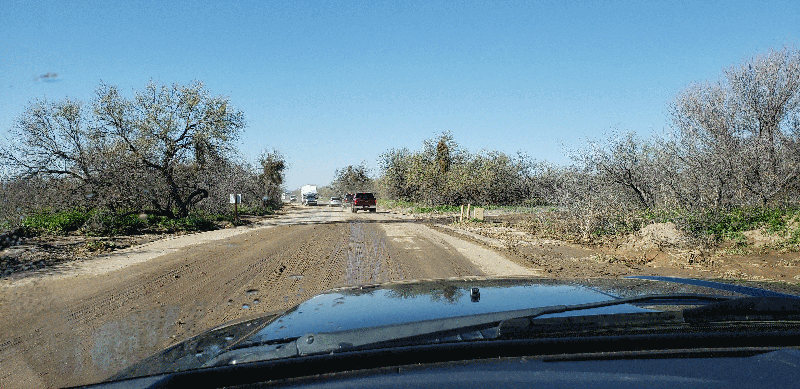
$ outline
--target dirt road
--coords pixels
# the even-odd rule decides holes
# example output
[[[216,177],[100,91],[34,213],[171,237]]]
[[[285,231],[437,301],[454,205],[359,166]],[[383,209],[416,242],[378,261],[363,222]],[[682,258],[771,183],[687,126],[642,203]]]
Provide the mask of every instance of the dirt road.
[[[29,273],[0,281],[0,387],[47,387],[84,384],[104,379],[126,366],[174,343],[222,323],[288,308],[328,288],[394,280],[450,277],[474,275],[538,275],[537,270],[521,265],[491,249],[454,237],[415,221],[387,214],[351,213],[325,207],[305,208],[294,207],[287,210],[286,214],[251,227],[209,232],[155,242],[96,259],[68,264],[45,272]]]

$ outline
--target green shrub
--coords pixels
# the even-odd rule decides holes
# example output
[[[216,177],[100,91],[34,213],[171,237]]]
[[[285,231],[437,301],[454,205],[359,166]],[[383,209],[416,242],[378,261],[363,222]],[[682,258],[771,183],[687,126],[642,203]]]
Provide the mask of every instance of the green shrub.
[[[717,239],[724,239],[740,240],[740,233],[744,231],[765,228],[768,232],[775,233],[787,232],[787,221],[798,213],[798,209],[788,208],[754,207],[744,207],[728,210],[715,210],[693,211],[670,209],[647,210],[641,213],[643,224],[654,223],[673,222],[681,229],[695,236],[711,236]]]
[[[460,212],[460,206],[446,205],[441,205],[437,206],[433,206],[429,207],[423,206],[415,206],[412,210],[413,213],[439,213],[456,212]]]
[[[274,214],[274,209],[269,206],[257,206],[243,206],[239,208],[239,215],[248,215],[261,216],[270,215]]]
[[[200,215],[190,215],[186,217],[174,219],[162,218],[158,225],[162,228],[170,232],[181,231],[207,231],[216,229],[217,225],[209,218],[204,217]]]
[[[138,214],[122,213],[114,213],[103,211],[95,211],[86,223],[83,229],[88,233],[92,235],[111,235],[134,234],[139,233],[148,227],[147,218],[140,217]]]
[[[84,246],[90,251],[97,252],[101,252],[115,249],[117,245],[112,242],[106,241],[97,240],[93,241],[87,241]]]
[[[36,230],[51,232],[55,233],[75,231],[81,228],[91,215],[87,212],[76,210],[53,212],[46,210],[31,215],[24,218],[21,224],[25,227]]]

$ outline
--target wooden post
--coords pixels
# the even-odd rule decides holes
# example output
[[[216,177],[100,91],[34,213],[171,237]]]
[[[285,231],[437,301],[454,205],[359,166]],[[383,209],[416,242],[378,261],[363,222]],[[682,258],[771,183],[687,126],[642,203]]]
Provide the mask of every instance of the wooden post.
[[[460,211],[459,222],[463,222],[464,214],[464,205],[462,204],[460,208]]]
[[[238,223],[238,202],[235,202],[234,205],[234,223]]]
[[[467,215],[467,219],[471,219],[471,204],[469,203],[468,202],[466,214]]]

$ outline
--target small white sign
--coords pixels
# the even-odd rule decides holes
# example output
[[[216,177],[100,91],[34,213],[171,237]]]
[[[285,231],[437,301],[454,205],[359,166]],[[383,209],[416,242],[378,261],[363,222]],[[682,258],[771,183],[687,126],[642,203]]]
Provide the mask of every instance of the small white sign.
[[[242,202],[242,196],[241,194],[237,194],[236,197],[236,202],[237,204],[241,204]]]
[[[235,204],[236,202],[236,198],[235,194],[230,194],[229,201],[230,204]]]

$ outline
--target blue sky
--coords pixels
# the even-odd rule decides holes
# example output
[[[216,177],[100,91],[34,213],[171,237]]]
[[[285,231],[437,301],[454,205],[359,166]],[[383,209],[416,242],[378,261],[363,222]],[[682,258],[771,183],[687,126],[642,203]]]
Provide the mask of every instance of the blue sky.
[[[364,160],[374,168],[379,154],[393,147],[419,148],[423,140],[447,129],[468,149],[494,149],[510,153],[522,151],[537,159],[566,164],[565,149],[581,147],[586,138],[600,137],[612,129],[633,130],[645,135],[661,131],[668,125],[667,108],[674,96],[691,82],[717,79],[723,69],[771,48],[800,45],[800,2],[688,2],[446,1],[340,1],[172,2],[154,1],[46,2],[1,0],[0,5],[0,134],[4,135],[30,100],[37,98],[58,99],[70,97],[88,101],[101,80],[129,92],[142,87],[151,79],[166,83],[202,80],[213,93],[225,95],[246,115],[248,125],[240,144],[245,157],[254,158],[262,148],[278,148],[288,159],[287,183],[291,189],[306,183],[327,184],[336,168]],[[57,73],[55,80],[43,81],[39,75]]]

